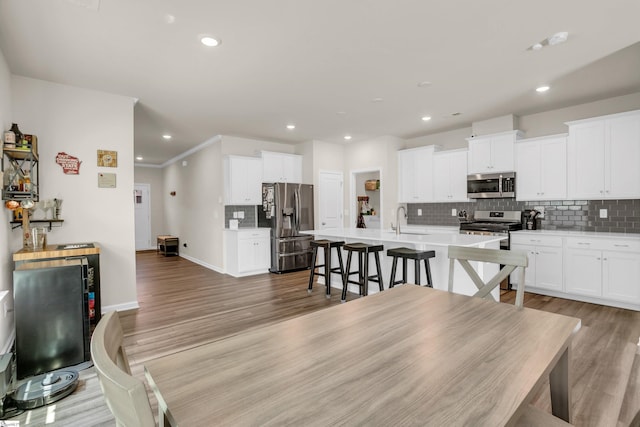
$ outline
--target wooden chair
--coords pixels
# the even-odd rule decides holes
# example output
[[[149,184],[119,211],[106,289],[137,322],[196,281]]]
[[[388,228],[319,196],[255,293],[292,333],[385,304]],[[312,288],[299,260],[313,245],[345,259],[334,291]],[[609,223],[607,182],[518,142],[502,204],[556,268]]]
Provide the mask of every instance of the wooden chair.
[[[156,425],[144,382],[132,376],[126,354],[123,347],[123,334],[118,314],[115,310],[103,316],[96,327],[91,340],[91,354],[98,378],[108,406],[115,417],[117,426],[136,427],[144,427]]]
[[[505,250],[478,248],[454,246],[449,246],[448,256],[450,260],[448,289],[451,293],[453,290],[453,277],[455,260],[458,260],[461,265],[470,277],[479,290],[472,296],[493,299],[490,292],[512,273],[517,267],[521,267],[515,303],[516,307],[523,307],[525,269],[528,264],[528,259],[525,251],[513,250]],[[500,264],[502,266],[498,273],[486,283],[481,278],[468,261],[473,261]]]

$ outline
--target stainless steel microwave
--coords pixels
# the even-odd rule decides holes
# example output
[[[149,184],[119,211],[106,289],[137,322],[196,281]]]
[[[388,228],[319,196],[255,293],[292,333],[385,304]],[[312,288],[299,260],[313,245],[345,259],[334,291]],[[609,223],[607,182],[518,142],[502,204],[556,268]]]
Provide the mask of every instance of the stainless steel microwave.
[[[515,172],[502,172],[504,173],[482,174],[473,174],[467,176],[467,194],[469,199],[492,198],[511,198],[515,197]]]

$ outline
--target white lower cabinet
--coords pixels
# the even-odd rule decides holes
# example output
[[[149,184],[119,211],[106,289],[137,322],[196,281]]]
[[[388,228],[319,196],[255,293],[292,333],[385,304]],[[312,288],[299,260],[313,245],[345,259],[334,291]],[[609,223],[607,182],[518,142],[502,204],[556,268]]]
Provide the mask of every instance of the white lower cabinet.
[[[587,234],[583,237],[576,237],[570,233],[553,235],[536,232],[516,232],[511,234],[511,249],[527,251],[529,263],[525,276],[525,290],[543,294],[636,310],[640,310],[640,241],[637,237],[592,237]],[[517,287],[517,275],[512,275],[512,284]]]
[[[528,253],[528,266],[525,272],[525,290],[532,288],[537,288],[561,291],[563,290],[563,259],[562,238],[557,236],[540,236],[514,235],[511,239],[511,248],[514,250],[522,250]],[[512,283],[517,287],[518,283],[518,279],[512,275]]]
[[[566,238],[565,249],[566,260],[565,283],[565,288],[568,293],[600,298],[604,301],[614,301],[620,303],[625,307],[640,305],[640,260],[640,240],[612,239],[576,238]]]
[[[228,274],[237,277],[263,273],[267,272],[270,266],[270,229],[266,228],[261,229],[233,230],[225,230],[226,249],[225,250],[226,270]]]

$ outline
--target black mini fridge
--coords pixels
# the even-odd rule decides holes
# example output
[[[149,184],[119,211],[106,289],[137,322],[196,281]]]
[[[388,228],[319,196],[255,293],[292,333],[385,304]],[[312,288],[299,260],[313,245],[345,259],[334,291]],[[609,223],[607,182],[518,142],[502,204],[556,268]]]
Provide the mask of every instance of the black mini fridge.
[[[14,301],[16,336],[16,374],[18,379],[24,378],[79,364],[90,360],[90,343],[87,276],[88,265],[85,257],[78,258],[25,263],[14,269]]]

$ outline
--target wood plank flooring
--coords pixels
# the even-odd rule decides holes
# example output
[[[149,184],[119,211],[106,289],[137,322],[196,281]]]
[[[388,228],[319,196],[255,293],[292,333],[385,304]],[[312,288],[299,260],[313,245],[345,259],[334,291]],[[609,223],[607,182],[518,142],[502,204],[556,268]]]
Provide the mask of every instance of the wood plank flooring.
[[[339,293],[334,289],[330,299],[325,299],[323,286],[315,285],[312,295],[307,294],[308,271],[280,275],[266,274],[238,279],[217,273],[178,257],[164,257],[150,251],[137,253],[137,271],[139,310],[121,314],[125,336],[125,345],[135,376],[144,379],[143,366],[145,361],[269,324],[322,309],[341,302]],[[640,408],[638,394],[640,378],[638,356],[634,358],[640,333],[640,313],[526,293],[525,306],[582,318],[583,327],[574,341],[572,356],[572,378],[575,424],[579,426],[625,426]],[[79,388],[71,395],[53,405],[29,411],[15,418],[23,426],[114,426],[115,422],[105,403],[93,369],[82,371]],[[532,403],[546,411],[550,406],[548,388],[544,388]],[[513,303],[516,292],[507,292],[501,297],[505,301]],[[155,410],[157,404],[151,392],[150,399]],[[633,396],[624,400],[625,394]],[[349,299],[358,297],[350,294]]]

